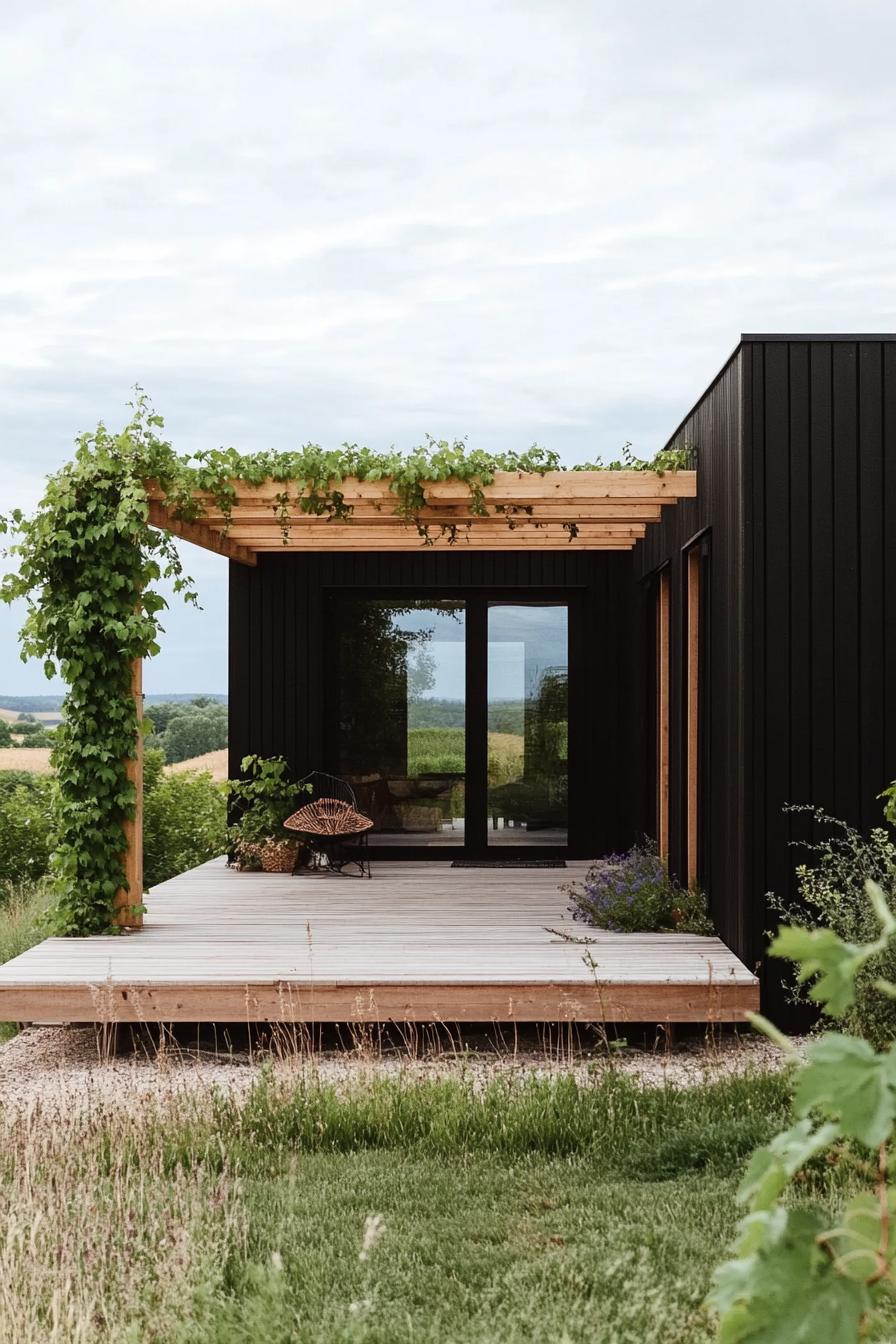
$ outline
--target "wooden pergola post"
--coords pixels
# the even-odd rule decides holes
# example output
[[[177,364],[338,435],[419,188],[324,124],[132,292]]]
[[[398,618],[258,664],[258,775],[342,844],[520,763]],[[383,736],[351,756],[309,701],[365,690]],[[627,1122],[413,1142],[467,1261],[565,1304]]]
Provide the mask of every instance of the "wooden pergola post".
[[[134,913],[131,907],[143,905],[143,738],[141,729],[143,714],[142,659],[134,659],[131,666],[131,693],[134,699],[138,726],[138,737],[135,754],[126,761],[128,778],[135,784],[136,802],[134,818],[123,822],[124,851],[123,855],[127,886],[118,890],[114,902],[114,923],[123,928],[141,928],[143,923],[142,913]]]

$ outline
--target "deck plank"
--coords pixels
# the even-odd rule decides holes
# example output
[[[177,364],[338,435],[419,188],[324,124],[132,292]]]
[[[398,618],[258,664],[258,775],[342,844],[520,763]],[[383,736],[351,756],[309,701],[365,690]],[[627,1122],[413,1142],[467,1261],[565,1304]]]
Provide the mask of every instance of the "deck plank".
[[[0,1018],[19,1020],[484,1020],[739,1020],[759,1003],[757,979],[719,939],[677,934],[618,934],[585,928],[571,920],[560,884],[581,877],[588,865],[571,862],[565,872],[547,869],[452,869],[448,863],[375,862],[372,882],[332,875],[300,876],[234,873],[217,859],[158,886],[148,895],[144,929],[114,937],[47,940],[0,967]],[[555,931],[591,939],[586,945],[568,941]]]

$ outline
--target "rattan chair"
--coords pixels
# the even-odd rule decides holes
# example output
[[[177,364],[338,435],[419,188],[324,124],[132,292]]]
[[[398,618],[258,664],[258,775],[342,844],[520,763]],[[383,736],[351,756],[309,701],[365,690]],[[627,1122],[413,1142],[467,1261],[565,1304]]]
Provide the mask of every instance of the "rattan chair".
[[[285,829],[299,833],[306,838],[313,855],[311,867],[318,870],[325,866],[328,870],[341,873],[347,865],[356,866],[361,876],[371,877],[367,837],[375,822],[359,811],[354,792],[348,782],[316,770],[299,782],[311,784],[313,799],[284,821]]]

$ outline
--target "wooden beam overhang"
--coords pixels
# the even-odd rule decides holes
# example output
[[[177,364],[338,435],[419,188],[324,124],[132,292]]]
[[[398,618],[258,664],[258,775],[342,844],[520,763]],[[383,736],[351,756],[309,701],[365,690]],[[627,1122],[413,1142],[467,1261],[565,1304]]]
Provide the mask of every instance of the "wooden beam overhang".
[[[256,485],[232,480],[233,506],[229,517],[207,493],[194,491],[200,509],[196,520],[181,520],[165,501],[164,492],[151,482],[147,484],[151,524],[243,564],[256,564],[258,554],[317,551],[412,551],[455,548],[479,550],[541,549],[630,550],[660,516],[663,508],[697,495],[696,471],[684,470],[662,473],[632,471],[556,471],[545,473],[497,472],[493,483],[482,488],[485,515],[471,513],[469,484],[457,479],[424,483],[425,504],[412,520],[398,514],[399,500],[388,479],[374,482],[347,479],[337,484],[339,492],[351,512],[347,519],[303,512],[300,500],[311,492],[272,480]]]
[[[155,527],[166,530],[183,539],[249,566],[257,565],[257,559],[252,550],[223,534],[221,530],[200,521],[189,521],[179,518],[159,501],[149,498],[149,522]]]

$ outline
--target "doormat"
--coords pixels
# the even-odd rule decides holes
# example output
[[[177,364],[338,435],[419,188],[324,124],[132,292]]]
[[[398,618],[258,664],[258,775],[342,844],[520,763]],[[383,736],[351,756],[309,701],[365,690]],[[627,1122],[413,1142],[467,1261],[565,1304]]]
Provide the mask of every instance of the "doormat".
[[[451,868],[474,868],[478,869],[501,868],[528,869],[549,869],[566,868],[566,860],[542,859],[527,859],[481,860],[483,861],[457,859],[452,862]]]

